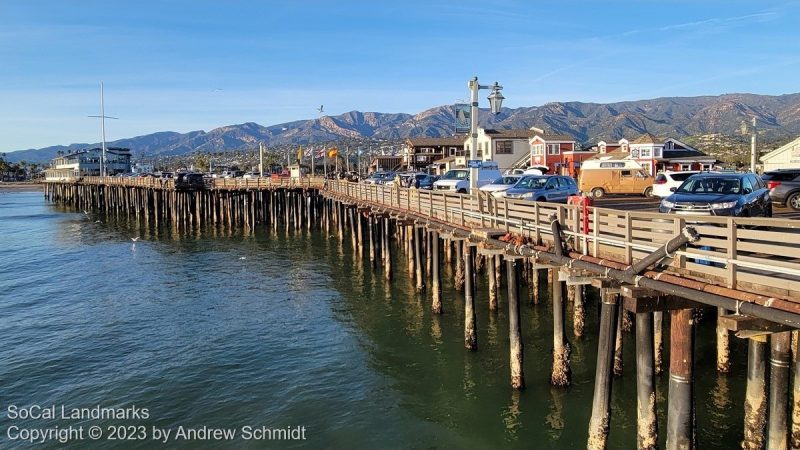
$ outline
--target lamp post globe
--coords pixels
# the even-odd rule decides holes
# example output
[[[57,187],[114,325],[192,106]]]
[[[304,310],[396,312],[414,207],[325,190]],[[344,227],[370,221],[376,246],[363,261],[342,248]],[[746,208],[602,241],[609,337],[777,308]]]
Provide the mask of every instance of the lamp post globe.
[[[496,81],[492,87],[492,93],[487,97],[490,103],[492,113],[497,114],[501,112],[502,103],[504,99],[504,97],[501,92],[502,88]]]

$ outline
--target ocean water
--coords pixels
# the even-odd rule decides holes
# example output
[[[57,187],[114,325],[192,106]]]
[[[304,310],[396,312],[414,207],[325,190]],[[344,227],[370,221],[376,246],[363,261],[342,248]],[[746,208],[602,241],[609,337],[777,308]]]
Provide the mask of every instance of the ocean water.
[[[593,388],[597,323],[596,298],[589,299],[585,339],[571,338],[573,383],[568,389],[548,386],[552,332],[550,302],[528,305],[526,288],[521,289],[527,389],[519,393],[509,388],[507,305],[490,314],[483,284],[477,286],[478,352],[463,349],[463,297],[452,289],[453,269],[443,269],[443,316],[431,315],[429,296],[415,293],[402,258],[395,253],[395,280],[389,284],[345,243],[319,232],[258,229],[250,233],[215,228],[186,234],[142,228],[136,223],[46,204],[40,192],[0,192],[0,448],[34,448],[19,438],[21,430],[83,427],[83,439],[48,440],[35,448],[518,448],[585,449]],[[746,346],[732,337],[734,363],[731,375],[720,376],[715,373],[713,323],[700,325],[697,334],[696,392],[698,449],[736,449],[741,438]],[[630,333],[625,336],[625,375],[614,380],[609,449],[635,448],[636,418],[634,340]],[[72,408],[147,408],[149,418],[12,419],[8,410],[12,405],[19,410],[33,405]],[[304,429],[304,439],[244,439],[242,427]],[[234,429],[234,440],[174,439],[178,429]],[[667,375],[658,377],[661,444],[665,435]],[[164,445],[154,439],[154,429],[171,430],[172,438]],[[99,426],[103,434],[97,441],[87,437],[89,427]],[[112,431],[127,438],[109,440]]]

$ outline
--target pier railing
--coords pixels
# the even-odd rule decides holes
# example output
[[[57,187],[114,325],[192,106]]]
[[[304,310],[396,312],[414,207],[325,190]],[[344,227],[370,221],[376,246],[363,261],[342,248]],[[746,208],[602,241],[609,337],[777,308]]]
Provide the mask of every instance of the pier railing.
[[[558,217],[573,250],[588,255],[631,264],[657,249],[688,225],[692,225],[701,236],[699,241],[674,254],[667,271],[725,287],[798,301],[800,297],[800,222],[790,220],[678,215],[619,210],[548,203],[494,197],[484,192],[476,196],[441,191],[421,190],[334,181],[328,183],[326,190],[357,201],[408,212],[467,229],[488,228],[511,232],[545,243],[553,242],[550,216]]]
[[[293,178],[289,177],[258,177],[254,178],[216,178],[207,180],[206,187],[214,189],[240,189],[277,188],[323,188],[325,180],[320,177]],[[112,177],[89,176],[56,181],[56,183],[73,183],[116,186],[137,187],[164,189],[173,189],[175,185],[174,179],[169,179],[149,177]]]

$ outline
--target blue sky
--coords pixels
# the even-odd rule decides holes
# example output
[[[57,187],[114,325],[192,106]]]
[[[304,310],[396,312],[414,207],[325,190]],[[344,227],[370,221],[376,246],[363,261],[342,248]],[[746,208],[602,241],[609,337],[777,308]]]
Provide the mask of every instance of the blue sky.
[[[105,82],[106,114],[121,118],[107,123],[107,138],[111,140],[167,130],[183,132],[251,121],[266,125],[317,117],[315,108],[324,103],[328,115],[352,110],[414,113],[467,98],[466,81],[477,74],[482,83],[501,82],[508,107],[539,105],[551,101],[609,102],[671,96],[691,96],[741,92],[775,95],[800,92],[800,1],[634,1],[628,2],[418,1],[386,2],[310,1],[276,2],[256,1],[5,1],[0,1],[0,152],[62,144],[99,141],[99,122],[85,116],[99,113],[99,81]]]

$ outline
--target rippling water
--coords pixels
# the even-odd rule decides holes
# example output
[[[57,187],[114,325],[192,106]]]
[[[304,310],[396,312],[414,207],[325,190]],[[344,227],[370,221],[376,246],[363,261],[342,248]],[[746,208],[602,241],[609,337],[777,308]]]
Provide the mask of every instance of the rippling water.
[[[259,230],[250,234],[212,230],[183,235],[140,229],[135,223],[62,209],[45,203],[39,192],[0,192],[0,430],[0,449],[23,445],[6,437],[8,426],[133,425],[176,427],[306,426],[306,441],[171,442],[170,448],[224,447],[237,448],[585,448],[593,385],[597,322],[592,305],[587,318],[587,338],[573,342],[573,386],[558,390],[548,387],[552,333],[550,303],[522,306],[527,391],[515,392],[509,388],[506,305],[496,314],[488,313],[482,284],[477,298],[479,351],[471,354],[463,349],[463,299],[451,289],[452,270],[444,269],[444,316],[431,316],[428,297],[416,295],[400,257],[395,264],[395,281],[389,285],[351,252],[350,246],[320,233]],[[719,378],[714,371],[713,330],[710,323],[700,327],[697,338],[697,398],[698,448],[737,448],[741,433],[746,346],[734,339],[734,374]],[[148,408],[150,419],[137,421],[9,420],[5,409],[8,404],[124,407],[133,405]],[[610,448],[635,448],[635,372],[632,334],[625,337],[626,374],[614,381]],[[97,448],[154,448],[153,441],[101,441]],[[661,436],[665,436],[666,376],[658,379]],[[91,441],[67,443],[71,448],[90,448]],[[44,448],[62,446],[50,441]]]

